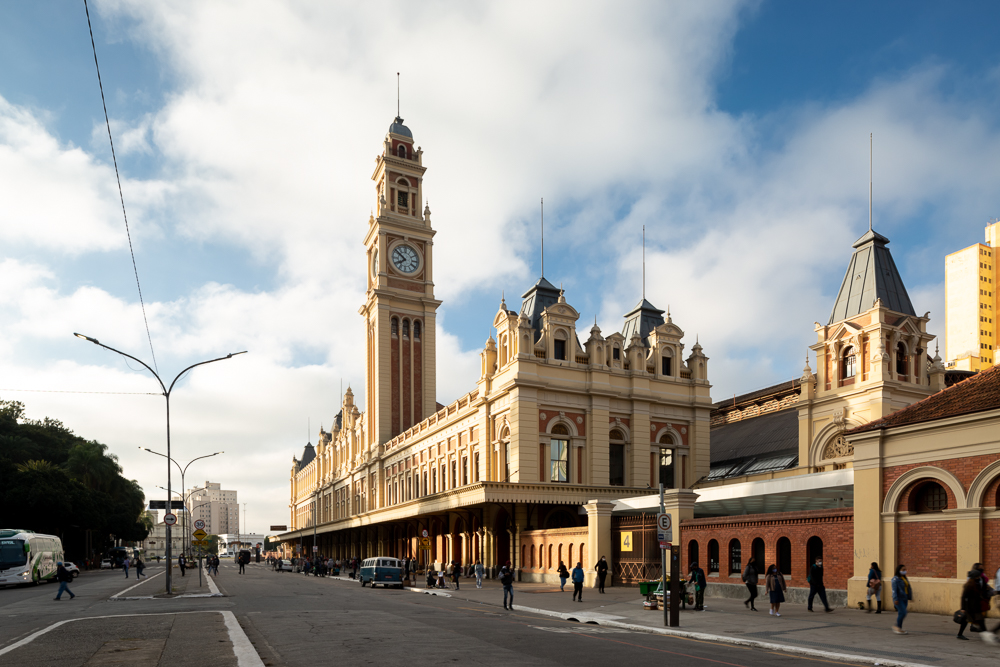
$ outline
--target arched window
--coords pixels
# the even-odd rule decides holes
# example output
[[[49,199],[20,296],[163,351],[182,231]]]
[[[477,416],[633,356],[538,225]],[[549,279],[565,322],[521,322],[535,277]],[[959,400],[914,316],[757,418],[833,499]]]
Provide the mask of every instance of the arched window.
[[[612,350],[612,361],[619,361],[621,357],[621,351],[618,346],[614,346]]]
[[[553,569],[553,545],[550,544],[548,547],[548,554],[547,569]]]
[[[919,488],[915,490],[915,499],[911,504],[914,512],[921,513],[939,512],[948,509],[948,498],[947,493],[941,484],[932,481],[923,484]]]
[[[661,374],[665,376],[672,376],[672,352],[669,347],[662,350],[661,363]]]
[[[568,549],[568,557],[567,566],[571,569],[574,565],[574,545],[570,542]]]
[[[697,563],[699,559],[699,543],[695,540],[690,540],[688,546],[688,567],[690,568],[691,565]]]
[[[852,346],[848,346],[844,351],[842,356],[841,373],[842,380],[854,380],[856,373],[856,357],[854,348]]]
[[[397,154],[399,157],[406,158],[407,156],[407,152],[406,145],[401,143],[397,147]]]
[[[522,545],[521,548],[521,567],[525,567],[526,562],[527,546],[528,545]]]
[[[421,323],[418,319],[413,322],[413,336],[415,341],[421,341]]]
[[[758,574],[764,574],[766,569],[765,558],[765,545],[763,539],[759,538],[755,538],[752,543],[751,548],[751,554],[754,559],[754,567]]]
[[[391,319],[391,336],[398,336],[398,321],[395,317]]]
[[[777,555],[777,565],[780,573],[791,576],[792,559],[790,538],[782,537],[778,539],[776,547]]]
[[[659,440],[660,447],[658,458],[658,482],[663,484],[664,488],[674,488],[675,484],[674,456],[673,439],[669,434],[663,434]]]
[[[719,572],[719,547],[718,543],[715,539],[709,540],[708,549],[708,573]]]
[[[731,574],[736,573],[737,574],[741,573],[742,569],[741,544],[738,539],[733,538],[729,544],[729,573]]]
[[[585,543],[580,543],[579,548],[579,561],[583,567],[587,566],[586,558],[586,554]]]
[[[403,319],[402,324],[402,334],[403,338],[409,338],[410,330],[410,323],[408,319]]]
[[[823,554],[823,542],[821,538],[817,536],[814,536],[809,538],[806,545],[806,558],[807,556],[806,571],[810,568],[817,558],[822,558]]]
[[[558,360],[566,360],[567,344],[566,335],[564,331],[560,330],[555,333],[553,357]]]
[[[904,343],[900,342],[897,346],[896,353],[896,373],[899,378],[904,380],[908,378],[909,372],[909,357]]]
[[[556,482],[569,482],[569,432],[565,425],[558,424],[552,428],[551,433],[557,437],[550,438],[550,477],[549,481]]]
[[[534,570],[536,561],[535,559],[536,555],[536,547],[533,543],[533,545],[531,545],[531,550],[530,555],[531,553],[530,567]]]
[[[616,428],[609,433],[609,485],[616,486],[625,486],[625,434]]]

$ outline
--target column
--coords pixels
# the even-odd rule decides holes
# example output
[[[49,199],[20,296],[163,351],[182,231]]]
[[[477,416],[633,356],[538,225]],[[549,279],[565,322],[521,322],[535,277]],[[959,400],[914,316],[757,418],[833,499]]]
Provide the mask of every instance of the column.
[[[588,567],[585,573],[585,587],[594,587],[596,580],[596,566],[601,556],[605,556],[609,561],[609,567],[613,567],[612,560],[612,547],[611,520],[614,503],[608,501],[592,500],[584,506],[588,516]]]

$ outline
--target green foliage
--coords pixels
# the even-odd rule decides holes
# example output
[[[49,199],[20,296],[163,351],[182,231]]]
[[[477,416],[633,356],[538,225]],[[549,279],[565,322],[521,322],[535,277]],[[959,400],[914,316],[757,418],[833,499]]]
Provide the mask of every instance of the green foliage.
[[[77,436],[61,422],[54,419],[30,420],[25,418],[25,407],[21,402],[0,400],[0,526],[17,526],[62,537],[68,558],[80,559],[88,555],[84,553],[85,533],[90,532],[93,546],[98,551],[115,539],[139,541],[147,536],[151,527],[143,521],[144,495],[137,482],[125,479],[116,457],[109,453],[106,445]]]
[[[215,555],[217,555],[219,551],[219,535],[211,534],[205,539],[209,542],[209,546],[203,548],[208,553]]]

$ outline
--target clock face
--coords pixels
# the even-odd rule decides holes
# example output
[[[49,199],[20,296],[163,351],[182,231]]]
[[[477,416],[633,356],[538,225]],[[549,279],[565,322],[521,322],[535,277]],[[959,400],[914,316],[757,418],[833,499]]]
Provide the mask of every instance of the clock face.
[[[393,249],[391,257],[394,267],[403,273],[411,274],[417,271],[420,265],[420,261],[419,256],[413,248],[407,245],[399,245]]]

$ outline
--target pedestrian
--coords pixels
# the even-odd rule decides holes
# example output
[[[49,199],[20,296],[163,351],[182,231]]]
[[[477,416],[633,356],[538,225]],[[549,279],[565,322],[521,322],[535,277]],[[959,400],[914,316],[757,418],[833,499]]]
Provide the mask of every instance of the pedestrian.
[[[504,594],[503,600],[505,609],[513,610],[513,584],[514,576],[509,559],[501,569],[499,574]],[[509,598],[509,606],[508,603],[508,596]]]
[[[184,555],[182,553],[178,558],[178,566],[181,572],[182,576],[185,576],[185,571],[187,566],[187,562]]]
[[[461,567],[457,560],[452,560],[452,576],[453,582],[455,586],[455,590],[459,590]]]
[[[145,566],[141,558],[142,557],[136,557],[135,566],[136,571],[136,575],[137,581],[140,577],[145,576],[144,573]]]
[[[125,577],[125,578],[129,578],[129,568],[130,562],[128,558],[123,559],[123,564],[122,566],[124,571]]]
[[[477,585],[478,590],[482,588],[482,582],[484,574],[484,569],[481,561],[477,558],[474,569]]]
[[[560,579],[561,585],[560,591],[564,591],[565,585],[569,578],[569,572],[564,562],[560,561],[557,571]]]
[[[60,561],[57,564],[56,578],[59,583],[59,588],[54,600],[61,601],[61,596],[64,591],[70,594],[70,599],[76,598],[73,592],[69,589],[68,585],[72,580],[72,574],[65,568],[64,563]]]
[[[807,611],[813,612],[813,601],[815,596],[818,595],[825,608],[825,612],[832,612],[833,610],[828,603],[823,578],[822,557],[818,556],[814,559],[814,563],[810,570],[807,580],[810,586],[810,591],[807,604]]]
[[[608,570],[608,564],[605,557],[601,556],[596,568],[598,579],[599,594],[605,593],[605,587]]]
[[[957,636],[961,640],[969,640],[963,634],[965,629],[969,624],[973,624],[972,631],[977,632],[983,631],[976,628],[984,623],[981,607],[981,594],[978,580],[981,576],[978,570],[969,571],[967,580],[962,590],[961,601],[961,608],[962,618]]]
[[[768,592],[770,605],[770,609],[769,614],[780,618],[780,604],[785,601],[784,592],[787,588],[783,575],[774,563],[768,569],[765,579],[765,587]]]
[[[977,584],[979,588],[981,599],[981,610],[983,617],[980,627],[979,632],[985,632],[985,614],[989,612],[991,604],[990,600],[997,593],[988,585],[988,577],[982,564],[977,562],[973,565],[973,569],[976,573]]]
[[[582,603],[582,595],[584,579],[584,573],[581,562],[578,561],[572,572],[572,579],[574,588],[573,599]]]
[[[867,613],[871,613],[872,610],[871,599],[874,594],[877,604],[876,614],[880,614],[882,610],[881,599],[882,575],[877,562],[872,562],[868,575],[867,588]]]
[[[697,561],[693,561],[690,566],[688,583],[693,583],[695,587],[695,611],[703,611],[705,607],[704,602],[705,590],[707,583],[704,570],[699,567]]]
[[[758,575],[755,557],[751,556],[742,574],[742,579],[746,586],[749,592],[749,597],[744,603],[747,608],[756,612],[754,602],[757,596]]]
[[[891,582],[891,590],[892,600],[897,610],[897,618],[896,623],[893,627],[893,633],[906,635],[908,633],[901,627],[907,614],[908,602],[912,600],[912,590],[906,575],[907,571],[904,564],[898,564],[895,570],[895,575]]]
[[[427,588],[434,588],[436,584],[436,579],[434,571],[432,567],[428,567],[426,575],[427,584]]]

